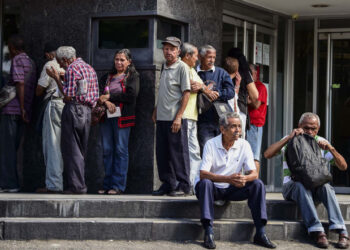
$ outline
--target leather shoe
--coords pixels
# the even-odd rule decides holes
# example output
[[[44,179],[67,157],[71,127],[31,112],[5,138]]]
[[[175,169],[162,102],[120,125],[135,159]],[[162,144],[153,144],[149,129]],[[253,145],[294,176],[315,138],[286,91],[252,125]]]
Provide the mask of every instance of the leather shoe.
[[[254,237],[254,244],[255,244],[268,248],[272,248],[270,249],[276,248],[276,245],[272,243],[266,235],[267,234],[263,234],[259,236],[256,234]]]
[[[181,190],[172,190],[174,191],[170,191],[168,194],[169,196],[176,197],[185,196],[185,193]]]
[[[339,240],[336,245],[337,248],[343,249],[347,249],[349,246],[349,237],[344,234],[339,234]]]
[[[204,242],[204,247],[208,249],[215,249],[216,247],[216,245],[214,239],[214,235],[215,234],[211,233],[207,232],[209,233],[205,233]]]
[[[317,232],[315,237],[314,239],[317,247],[322,248],[328,248],[329,244],[329,242],[328,242],[326,234],[323,232]]]
[[[159,188],[159,189],[152,192],[152,195],[155,196],[162,196],[167,194],[169,193],[162,188]]]
[[[61,194],[62,192],[63,191],[58,191],[52,190],[45,188],[39,188],[34,192],[44,194]]]
[[[79,192],[70,190],[65,190],[64,189],[63,194],[76,195],[85,194],[87,193],[83,191]]]

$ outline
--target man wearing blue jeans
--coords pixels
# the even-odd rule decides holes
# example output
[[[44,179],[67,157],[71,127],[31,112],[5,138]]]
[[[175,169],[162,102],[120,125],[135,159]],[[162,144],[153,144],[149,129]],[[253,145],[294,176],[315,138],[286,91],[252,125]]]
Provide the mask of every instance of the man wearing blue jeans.
[[[302,183],[293,181],[284,155],[283,162],[284,177],[282,193],[285,199],[294,201],[297,203],[302,215],[303,221],[308,230],[308,232],[314,239],[318,247],[323,248],[327,248],[329,244],[323,227],[317,215],[317,212],[314,203],[314,199],[322,202],[328,211],[329,223],[329,230],[335,230],[339,235],[339,240],[336,246],[339,248],[345,249],[349,247],[348,239],[348,233],[346,229],[339,205],[337,201],[333,187],[327,183],[319,187],[310,190],[305,188]],[[345,160],[327,140],[317,135],[320,127],[320,120],[317,114],[311,113],[304,113],[299,120],[299,127],[293,130],[290,135],[286,136],[281,140],[273,144],[265,151],[264,156],[269,159],[281,152],[285,154],[286,146],[290,139],[297,135],[305,133],[315,138],[317,142],[322,150],[322,156],[331,163],[335,164],[340,170],[345,171],[347,168],[347,164]]]
[[[263,132],[263,127],[265,123],[266,118],[267,104],[267,91],[265,85],[259,81],[257,71],[257,66],[254,64],[250,64],[250,69],[254,82],[259,94],[259,98],[253,104],[248,97],[248,109],[250,120],[250,125],[247,131],[247,136],[246,138],[250,145],[252,149],[254,157],[254,161],[259,174],[260,166],[260,157],[261,147]]]

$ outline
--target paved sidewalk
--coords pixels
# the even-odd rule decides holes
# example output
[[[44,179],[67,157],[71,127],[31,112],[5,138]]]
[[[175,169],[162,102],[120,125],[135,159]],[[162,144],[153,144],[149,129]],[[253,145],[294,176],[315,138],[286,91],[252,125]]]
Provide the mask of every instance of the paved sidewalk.
[[[205,249],[200,241],[178,242],[157,241],[153,242],[141,241],[69,241],[57,240],[43,241],[34,240],[30,241],[0,241],[0,249],[13,250],[21,249],[22,250],[52,250],[56,249],[63,250],[113,250],[117,249],[124,250],[165,250],[163,249],[172,250],[178,250],[182,249],[191,250],[198,250]],[[281,250],[310,249],[319,249],[314,247],[311,242],[304,242],[304,243],[292,241],[273,241],[278,245],[277,249]],[[251,243],[247,242],[232,243],[230,242],[216,242],[218,250],[230,249],[261,250],[262,248]],[[335,249],[333,244],[327,249]]]

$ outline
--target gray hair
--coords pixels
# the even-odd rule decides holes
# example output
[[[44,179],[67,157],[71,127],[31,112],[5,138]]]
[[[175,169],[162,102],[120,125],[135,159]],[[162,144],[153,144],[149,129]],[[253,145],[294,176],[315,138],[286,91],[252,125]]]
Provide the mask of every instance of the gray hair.
[[[59,59],[64,59],[62,58],[71,59],[75,57],[76,57],[76,51],[73,47],[69,46],[62,46],[58,48],[56,52],[56,57]]]
[[[225,127],[223,128],[227,128],[229,124],[228,121],[229,118],[237,118],[239,119],[241,124],[242,124],[242,121],[238,113],[236,112],[228,112],[224,114],[225,115],[220,116],[219,121],[219,125]]]
[[[187,54],[191,55],[192,56],[194,54],[196,47],[193,45],[189,43],[183,43],[182,48],[181,46],[180,58],[184,58],[186,55]]]
[[[205,46],[201,46],[199,50],[199,54],[203,57],[207,54],[208,50],[212,50],[216,52],[216,50],[213,46],[209,45],[203,45]]]
[[[306,119],[316,119],[318,123],[319,128],[321,124],[320,123],[320,119],[318,115],[314,113],[310,112],[306,112],[302,114],[299,120],[299,124],[298,122],[299,125],[303,123]]]

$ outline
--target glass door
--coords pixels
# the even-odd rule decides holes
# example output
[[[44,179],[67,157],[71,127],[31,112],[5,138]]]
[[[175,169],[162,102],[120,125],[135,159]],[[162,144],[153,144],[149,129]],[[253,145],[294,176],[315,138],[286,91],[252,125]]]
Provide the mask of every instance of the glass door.
[[[274,71],[275,62],[274,61],[274,50],[276,43],[276,34],[274,30],[255,23],[252,23],[247,21],[224,15],[223,20],[222,58],[222,61],[226,56],[228,51],[233,47],[237,47],[241,49],[250,63],[255,63],[258,67],[258,74],[261,82],[263,82],[267,88],[268,94],[268,106],[266,121],[263,131],[263,136],[261,154],[266,150],[267,146],[273,142],[276,134],[276,113],[283,105],[269,105],[275,101],[276,101],[276,79]],[[261,160],[260,177],[266,185],[266,190],[269,192],[276,192],[280,191],[282,184],[282,169],[277,167],[275,169],[274,165],[281,165],[282,161],[281,157],[278,157],[272,161],[268,161],[261,155]],[[279,106],[278,109],[274,107]]]
[[[350,33],[331,33],[327,34],[320,34],[319,49],[320,47],[319,68],[319,76],[320,82],[318,99],[318,111],[321,116],[321,122],[323,119],[323,128],[321,131],[322,135],[326,137],[336,149],[345,159],[349,167],[350,166],[350,131],[349,127],[350,123]],[[331,168],[333,176],[333,185],[338,193],[350,193],[350,172],[349,168],[345,172],[339,170],[335,166]]]

